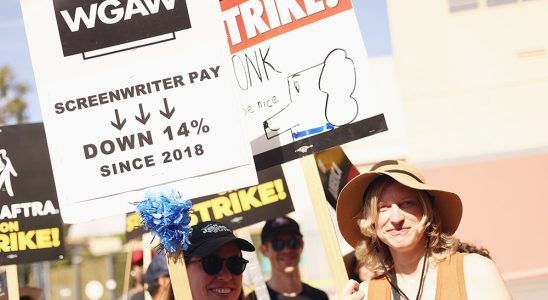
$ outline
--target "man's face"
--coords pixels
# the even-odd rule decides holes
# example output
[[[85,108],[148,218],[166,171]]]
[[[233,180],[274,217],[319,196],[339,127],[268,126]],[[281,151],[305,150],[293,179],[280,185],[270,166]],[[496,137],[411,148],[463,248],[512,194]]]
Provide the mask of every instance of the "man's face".
[[[303,238],[296,234],[288,232],[282,232],[274,235],[264,244],[260,248],[263,255],[269,258],[272,267],[273,273],[277,272],[288,273],[296,271],[298,266],[303,249]]]

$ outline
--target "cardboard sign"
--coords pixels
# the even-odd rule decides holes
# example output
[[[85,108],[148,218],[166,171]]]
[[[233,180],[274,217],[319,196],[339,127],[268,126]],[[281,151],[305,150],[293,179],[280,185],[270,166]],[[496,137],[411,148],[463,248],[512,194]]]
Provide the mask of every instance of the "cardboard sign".
[[[222,26],[219,5],[217,0],[92,1],[56,0],[50,1],[30,0],[21,2],[42,110],[63,219],[68,223],[133,211],[132,202],[143,200],[145,190],[168,183],[188,199],[257,183],[251,150],[243,130],[241,118],[232,95],[231,87],[234,76],[229,64],[229,52]]]
[[[347,182],[359,174],[358,170],[348,158],[341,147],[337,146],[324,151],[319,152],[315,154],[315,158],[322,185],[325,193],[326,198],[332,208],[336,209],[337,198],[341,190]]]
[[[251,143],[257,169],[262,169],[387,130],[382,105],[375,97],[367,63],[367,57],[351,0],[328,1],[284,0],[225,0],[220,2],[231,51],[232,70],[236,77],[235,93],[240,101]]]
[[[126,215],[126,231],[125,238],[126,242],[131,241],[129,240],[140,238],[147,231],[145,231],[143,226],[142,225],[142,220],[139,214],[134,212],[135,213],[130,213]]]
[[[294,211],[292,200],[281,166],[275,166],[268,169],[258,172],[259,184],[223,193],[193,199],[193,213],[191,213],[191,226],[204,221],[215,220],[225,224],[233,229],[237,229],[270,219],[274,217],[287,214]]]
[[[193,226],[200,222],[214,220],[225,224],[234,230],[241,228],[282,215],[295,211],[284,174],[281,166],[274,166],[274,167],[258,172],[259,184],[221,193],[200,197],[192,200],[193,205],[192,209],[190,226]],[[135,238],[145,232],[138,214],[129,214],[126,219],[126,240]]]
[[[30,124],[0,127],[0,265],[20,264],[41,261],[62,259],[64,255],[62,221],[59,213],[59,209],[43,124]]]

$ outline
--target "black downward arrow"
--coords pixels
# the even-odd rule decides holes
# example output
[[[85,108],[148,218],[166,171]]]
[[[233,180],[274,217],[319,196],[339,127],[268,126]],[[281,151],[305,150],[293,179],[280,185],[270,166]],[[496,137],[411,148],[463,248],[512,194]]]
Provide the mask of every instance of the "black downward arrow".
[[[120,124],[120,119],[119,114],[117,109],[115,109],[116,121],[116,123],[115,123],[111,121],[111,124],[116,128],[121,131],[124,126],[126,122],[126,121],[125,117],[121,123]]]
[[[142,103],[139,104],[140,116],[135,116],[135,119],[144,125],[148,122],[148,120],[150,117],[151,116],[149,112],[145,117],[143,108]]]
[[[175,110],[175,108],[173,108],[170,110],[167,102],[167,98],[163,98],[165,108],[165,112],[161,110],[160,109],[160,114],[167,118],[168,119],[170,119],[173,114],[174,114]]]

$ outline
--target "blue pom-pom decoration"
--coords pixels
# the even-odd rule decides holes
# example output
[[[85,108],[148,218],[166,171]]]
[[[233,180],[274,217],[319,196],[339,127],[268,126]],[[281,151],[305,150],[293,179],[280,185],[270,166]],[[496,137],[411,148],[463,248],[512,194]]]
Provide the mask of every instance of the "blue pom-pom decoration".
[[[191,219],[189,213],[192,208],[192,204],[190,200],[182,200],[179,194],[176,190],[170,189],[155,194],[148,191],[145,195],[146,199],[140,202],[134,203],[137,211],[140,215],[143,221],[145,228],[149,230],[159,237],[161,242],[160,249],[172,253],[178,252],[181,248],[184,252],[190,244],[189,238],[192,232],[192,228],[189,225]]]

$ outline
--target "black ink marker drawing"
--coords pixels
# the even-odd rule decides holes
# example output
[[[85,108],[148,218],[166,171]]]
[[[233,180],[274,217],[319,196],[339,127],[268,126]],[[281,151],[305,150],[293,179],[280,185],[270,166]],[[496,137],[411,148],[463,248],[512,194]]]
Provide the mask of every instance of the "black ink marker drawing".
[[[309,136],[330,130],[352,122],[356,119],[358,112],[358,101],[352,97],[356,86],[356,73],[353,61],[347,56],[347,52],[342,49],[334,49],[326,57],[323,63],[308,68],[287,77],[290,103],[263,122],[266,139],[271,139],[286,132],[291,133],[294,141]]]

